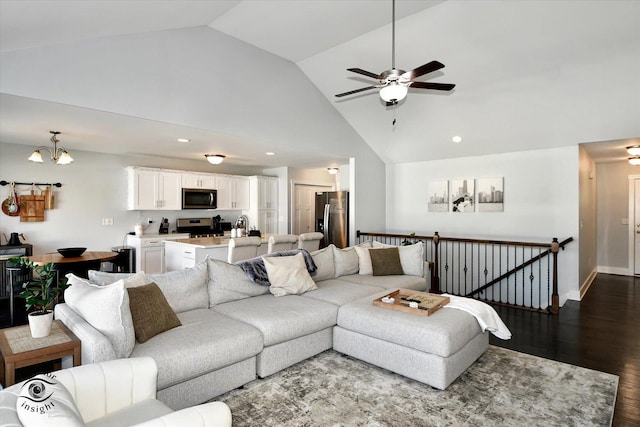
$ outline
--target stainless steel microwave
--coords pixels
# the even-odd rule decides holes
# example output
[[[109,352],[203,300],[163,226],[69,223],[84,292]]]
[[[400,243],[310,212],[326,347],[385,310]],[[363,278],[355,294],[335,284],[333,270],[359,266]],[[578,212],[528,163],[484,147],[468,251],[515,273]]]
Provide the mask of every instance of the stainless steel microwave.
[[[182,188],[182,209],[217,209],[217,190],[213,189],[200,189]]]

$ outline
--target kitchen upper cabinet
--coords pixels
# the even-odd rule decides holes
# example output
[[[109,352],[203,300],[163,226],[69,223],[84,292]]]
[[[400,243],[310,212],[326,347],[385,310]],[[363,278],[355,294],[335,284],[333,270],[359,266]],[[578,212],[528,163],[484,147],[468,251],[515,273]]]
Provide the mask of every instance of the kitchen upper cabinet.
[[[262,234],[269,233],[278,233],[278,192],[279,180],[277,177],[257,176],[249,176],[250,186],[250,208],[247,214],[249,220],[250,226],[260,230]]]
[[[131,167],[128,171],[129,186],[128,205],[128,210],[181,210],[181,202],[182,174],[176,171],[171,171],[147,168]]]
[[[217,208],[220,210],[245,210],[249,209],[250,196],[249,183],[248,177],[225,175],[217,175],[216,178],[217,200]]]
[[[278,178],[274,177],[251,177],[257,179],[257,197],[258,209],[278,209]]]
[[[216,175],[212,174],[198,173],[181,173],[182,184],[182,188],[210,189],[216,189]]]

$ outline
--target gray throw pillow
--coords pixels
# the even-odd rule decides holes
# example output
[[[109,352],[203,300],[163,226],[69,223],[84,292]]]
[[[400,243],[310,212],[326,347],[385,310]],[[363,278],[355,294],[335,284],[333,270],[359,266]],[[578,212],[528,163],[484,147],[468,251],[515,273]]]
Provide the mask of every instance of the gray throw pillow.
[[[238,300],[269,293],[269,287],[265,286],[259,285],[250,280],[240,266],[222,261],[208,258],[208,283],[209,305],[212,306],[223,303]]]

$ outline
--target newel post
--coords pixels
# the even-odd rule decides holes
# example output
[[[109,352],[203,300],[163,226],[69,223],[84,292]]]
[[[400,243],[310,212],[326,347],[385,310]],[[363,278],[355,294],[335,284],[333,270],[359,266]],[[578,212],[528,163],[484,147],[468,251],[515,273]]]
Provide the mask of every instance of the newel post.
[[[552,297],[551,314],[559,314],[559,305],[558,282],[558,254],[560,246],[557,238],[553,238],[551,245],[551,249],[553,256],[553,270],[552,283],[553,287],[552,292]]]
[[[431,273],[431,284],[430,293],[434,293],[438,294],[442,292],[440,291],[439,274],[439,235],[436,231],[433,237],[434,251],[434,258],[433,269]]]

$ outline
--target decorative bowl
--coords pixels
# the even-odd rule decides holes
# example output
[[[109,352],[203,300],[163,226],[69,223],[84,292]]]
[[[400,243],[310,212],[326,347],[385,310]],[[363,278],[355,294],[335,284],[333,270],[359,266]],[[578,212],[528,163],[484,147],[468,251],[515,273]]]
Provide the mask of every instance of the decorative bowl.
[[[72,247],[68,248],[63,248],[57,249],[58,253],[59,253],[64,257],[76,257],[80,256],[86,251],[86,247]]]

